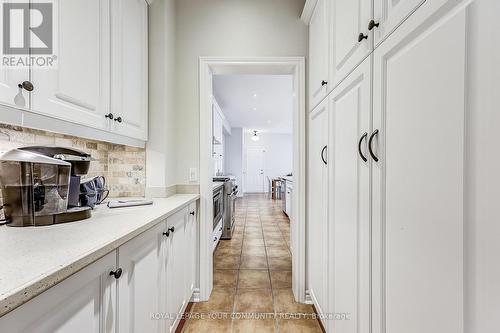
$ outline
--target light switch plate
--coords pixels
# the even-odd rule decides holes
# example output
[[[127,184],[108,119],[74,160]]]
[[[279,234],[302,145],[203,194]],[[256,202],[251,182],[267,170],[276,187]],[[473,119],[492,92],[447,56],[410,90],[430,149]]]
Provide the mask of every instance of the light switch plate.
[[[194,182],[198,180],[197,169],[198,168],[190,168],[189,171],[189,181]]]

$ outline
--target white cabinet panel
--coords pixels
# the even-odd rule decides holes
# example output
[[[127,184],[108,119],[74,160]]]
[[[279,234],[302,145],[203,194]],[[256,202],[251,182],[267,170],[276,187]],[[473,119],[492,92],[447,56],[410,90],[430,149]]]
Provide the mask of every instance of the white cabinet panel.
[[[372,0],[331,0],[331,5],[330,14],[331,18],[330,33],[332,37],[329,39],[330,43],[330,79],[333,87],[344,78],[365,58],[369,55],[372,49],[372,45],[373,39],[368,30],[368,25],[370,20],[372,8]],[[359,41],[361,33],[364,37]]]
[[[117,133],[139,139],[147,140],[148,102],[148,6],[144,0],[111,0],[112,59],[112,71],[111,110],[115,117],[112,127]]]
[[[309,267],[308,282],[309,280],[309,291],[317,308],[319,313],[326,313],[328,308],[327,305],[327,294],[326,290],[327,282],[327,265],[328,231],[328,169],[327,165],[328,125],[328,103],[325,99],[310,115],[309,126],[308,173],[308,230],[307,234],[308,240],[308,252],[307,260]]]
[[[335,89],[329,97],[330,127],[330,136],[329,196],[329,215],[328,246],[329,288],[328,292],[330,296],[328,313],[345,314],[346,318],[342,317],[328,322],[330,331],[341,333],[370,333],[370,188],[370,167],[367,148],[367,136],[370,129],[371,93],[371,72],[370,59],[366,59],[354,72]]]
[[[121,277],[118,281],[119,307],[118,320],[120,333],[145,332],[165,332],[165,320],[151,320],[151,314],[165,313],[165,294],[163,253],[165,224],[162,223],[125,244],[119,248],[119,266],[123,272]]]
[[[188,208],[188,213],[189,213],[185,229],[186,235],[185,247],[186,261],[187,262],[185,270],[186,270],[185,289],[185,298],[188,302],[190,300],[194,290],[196,283],[197,250],[198,237],[197,228],[197,207],[196,203],[191,203]]]
[[[73,0],[54,2],[58,7],[59,16],[58,55],[58,68],[53,70],[32,68],[31,72],[34,89],[31,94],[33,111],[68,121],[100,129],[105,129],[107,119],[103,117],[109,110],[109,45],[110,41],[109,20],[109,0]]]
[[[309,30],[309,56],[308,69],[309,77],[308,81],[309,85],[309,110],[311,110],[326,96],[328,89],[328,64],[328,47],[329,43],[328,32],[328,26],[329,22],[328,17],[329,0],[318,0],[310,21]]]
[[[12,333],[22,332],[27,333],[35,332],[40,333],[107,333],[115,332],[116,308],[116,279],[108,273],[115,270],[116,258],[116,252],[112,252],[99,260],[33,299],[1,318],[0,323],[0,331]]]
[[[446,10],[445,7],[454,5],[459,1],[449,0],[374,0],[374,21],[380,25],[373,29],[375,45],[377,46],[388,36],[398,28],[398,26],[418,9],[422,12],[425,12],[425,16],[429,17],[435,13],[442,9]]]
[[[167,218],[167,226],[169,233],[166,244],[165,261],[167,277],[167,290],[166,294],[167,298],[167,312],[173,316],[181,314],[188,300],[185,298],[186,290],[185,292],[186,285],[185,280],[187,275],[186,268],[188,264],[184,252],[186,244],[186,235],[185,230],[188,212],[187,208],[184,209]],[[167,328],[167,332],[174,332],[178,322],[178,318],[171,319]]]
[[[450,333],[463,332],[463,274],[464,134],[466,71],[467,12],[465,8],[455,9],[445,15],[435,15],[431,21],[422,7],[374,51],[374,87],[373,126],[381,132],[372,146],[381,161],[373,164],[373,332],[396,333],[402,332],[411,333],[429,332]]]

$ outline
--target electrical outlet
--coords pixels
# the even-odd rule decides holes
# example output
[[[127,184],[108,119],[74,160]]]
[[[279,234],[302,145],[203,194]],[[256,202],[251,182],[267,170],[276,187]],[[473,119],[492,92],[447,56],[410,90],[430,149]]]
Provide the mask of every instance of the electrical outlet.
[[[197,169],[198,168],[190,168],[189,171],[189,181],[194,182],[198,180]]]

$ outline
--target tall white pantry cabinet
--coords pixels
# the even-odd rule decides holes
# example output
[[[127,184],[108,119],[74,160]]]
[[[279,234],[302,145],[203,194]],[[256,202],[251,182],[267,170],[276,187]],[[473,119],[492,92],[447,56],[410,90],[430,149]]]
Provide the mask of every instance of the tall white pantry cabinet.
[[[492,34],[478,34],[479,27],[485,28],[480,16],[494,8],[494,1],[454,0],[413,0],[387,1],[318,0],[310,12],[304,11],[303,18],[317,25],[317,17],[327,17],[328,35],[316,27],[310,29],[309,87],[320,86],[319,78],[325,81],[323,99],[309,95],[308,250],[308,293],[318,311],[334,318],[322,320],[327,332],[344,333],[364,332],[383,333],[401,333],[433,332],[440,333],[479,332],[476,327],[491,327],[475,322],[465,311],[475,309],[463,300],[467,297],[465,245],[467,154],[467,119],[473,119],[476,111],[470,101],[475,97],[472,87],[488,77],[478,67],[477,59]]]

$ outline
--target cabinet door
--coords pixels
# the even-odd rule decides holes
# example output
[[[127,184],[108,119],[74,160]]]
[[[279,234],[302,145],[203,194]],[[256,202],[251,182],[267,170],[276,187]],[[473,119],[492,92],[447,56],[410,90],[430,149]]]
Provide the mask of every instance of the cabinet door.
[[[309,78],[308,82],[309,88],[309,110],[311,110],[326,96],[328,89],[328,18],[328,2],[331,0],[318,0],[310,21],[309,30]]]
[[[374,29],[374,37],[375,45],[377,46],[389,35],[397,29],[399,25],[411,15],[421,6],[420,10],[426,12],[425,16],[429,17],[444,6],[453,5],[458,1],[450,0],[401,0],[397,1],[389,0],[374,0],[374,21],[380,25]]]
[[[119,134],[147,141],[148,103],[148,6],[144,0],[111,0],[112,34],[112,73],[111,108],[115,118],[111,128]]]
[[[380,131],[372,146],[380,161],[373,165],[373,332],[396,333],[438,332],[443,333],[463,332],[463,275],[464,133],[465,103],[464,94],[466,87],[467,6],[440,13],[429,20],[426,12],[417,11],[374,52],[374,85],[373,126]]]
[[[185,229],[188,212],[186,208],[167,218],[167,227],[172,230],[167,238],[166,257],[167,290],[166,294],[167,298],[167,312],[172,315],[172,319],[169,323],[168,332],[174,332],[180,318],[174,318],[181,314],[187,302],[185,298],[185,280],[187,274],[185,268],[187,267],[185,253]]]
[[[197,210],[196,203],[192,203],[188,208],[189,213],[185,230],[186,230],[186,239],[185,243],[186,249],[185,248],[186,258],[186,280],[185,278],[186,285],[185,289],[186,291],[185,298],[188,302],[190,300],[192,295],[195,288],[196,281],[197,253]]]
[[[328,195],[327,187],[328,185],[327,149],[328,141],[328,103],[326,99],[310,114],[309,127],[308,186],[308,243],[309,287],[310,294],[319,313],[327,313],[327,307],[326,302],[327,264],[326,258],[327,250],[327,235],[328,213],[327,199]],[[285,201],[288,205],[288,196]]]
[[[329,228],[328,232],[329,302],[329,313],[335,313],[338,317],[328,323],[332,332],[345,333],[366,333],[370,331],[370,204],[370,164],[366,145],[370,125],[371,97],[371,62],[369,57],[331,93],[329,98],[330,126],[330,158],[329,177]]]
[[[0,103],[11,106],[14,106],[24,108],[30,108],[30,93],[23,89],[18,87],[18,83],[19,84],[25,81],[29,80],[29,69],[11,68],[0,67]]]
[[[104,257],[36,297],[15,310],[0,318],[0,332],[16,333],[20,332],[29,333],[34,332],[41,333],[107,333],[115,332],[116,306],[116,279],[108,274],[115,270],[116,264],[116,252],[112,252]]]
[[[372,49],[373,38],[368,29],[368,24],[370,20],[372,8],[372,0],[331,0],[330,16],[332,17],[330,26],[332,38],[330,40],[330,63],[330,75],[333,87],[343,79],[359,64],[369,55]],[[363,34],[366,38],[359,40],[360,34]]]
[[[145,332],[165,332],[165,321],[151,319],[152,314],[165,314],[165,293],[163,257],[164,236],[162,234],[165,230],[165,224],[162,223],[128,242],[119,248],[119,266],[122,270],[122,276],[118,281],[119,309],[118,318],[120,333]]]
[[[100,129],[105,128],[106,120],[104,116],[109,110],[109,40],[110,36],[109,23],[109,0],[74,0],[70,1],[56,1],[53,6],[58,6],[59,19],[58,50],[58,68],[49,70],[33,68],[31,74],[34,87],[32,94],[32,107],[34,111],[60,119]]]

